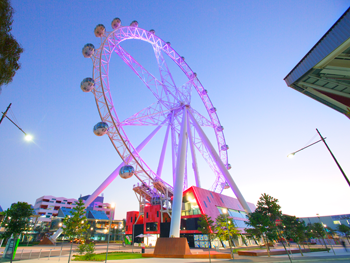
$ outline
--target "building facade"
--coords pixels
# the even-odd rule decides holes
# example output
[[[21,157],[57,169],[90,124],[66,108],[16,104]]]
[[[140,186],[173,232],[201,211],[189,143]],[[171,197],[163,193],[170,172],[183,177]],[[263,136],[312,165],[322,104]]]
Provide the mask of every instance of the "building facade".
[[[52,196],[46,195],[48,196],[43,196],[37,199],[34,206],[34,210],[36,214],[40,215],[40,221],[45,222],[51,222],[51,218],[58,216],[58,213],[61,208],[66,209],[71,209],[75,207],[77,202],[81,199],[85,202],[90,195],[82,196],[78,199]],[[104,203],[104,196],[99,196],[87,207],[87,211],[104,211],[108,218],[114,218],[115,211],[109,203]]]
[[[202,235],[198,228],[198,219],[204,214],[212,218],[213,222],[220,214],[227,213],[242,235],[246,234],[244,229],[248,227],[245,223],[247,220],[247,215],[240,203],[236,198],[231,197],[193,186],[183,192],[183,198],[180,235],[187,238],[190,247],[209,247],[208,236]],[[161,204],[155,204],[149,201],[138,211],[128,211],[126,217],[126,226],[125,230],[126,238],[130,243],[133,237],[135,243],[143,242],[154,245],[158,237],[169,237],[171,218],[170,213],[162,213]],[[237,245],[241,245],[247,243],[246,245],[256,245],[255,241],[239,236],[234,241]],[[253,212],[255,209],[255,205],[249,202],[248,205]],[[136,238],[142,234],[148,236],[147,239]],[[226,246],[217,240],[216,246]]]

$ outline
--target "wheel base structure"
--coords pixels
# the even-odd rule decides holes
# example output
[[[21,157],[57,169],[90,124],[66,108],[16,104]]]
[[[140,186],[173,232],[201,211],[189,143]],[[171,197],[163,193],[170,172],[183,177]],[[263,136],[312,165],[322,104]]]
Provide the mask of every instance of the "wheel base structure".
[[[192,253],[190,249],[186,238],[158,238],[154,251],[154,253],[146,253],[142,254],[142,257],[151,258],[209,258],[209,252],[202,252],[195,254]],[[210,254],[210,258],[231,259],[231,254],[220,253],[213,250]]]

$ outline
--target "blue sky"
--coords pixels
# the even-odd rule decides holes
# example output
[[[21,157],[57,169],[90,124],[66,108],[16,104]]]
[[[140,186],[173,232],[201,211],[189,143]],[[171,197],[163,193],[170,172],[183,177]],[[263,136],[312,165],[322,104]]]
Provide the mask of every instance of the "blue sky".
[[[229,159],[232,166],[230,172],[247,201],[255,204],[261,193],[268,193],[279,200],[284,213],[299,216],[308,216],[350,213],[343,200],[350,200],[349,188],[323,144],[318,144],[296,155],[294,159],[285,158],[288,154],[318,139],[316,128],[324,135],[346,174],[350,174],[349,152],[350,144],[349,137],[350,121],[339,113],[287,87],[283,79],[290,71],[345,11],[349,5],[350,1],[42,1],[12,0],[15,11],[13,33],[24,49],[21,59],[22,66],[11,84],[5,87],[0,95],[0,108],[3,112],[11,101],[12,109],[20,126],[35,137],[35,143],[26,143],[20,131],[6,119],[0,126],[0,187],[0,204],[5,210],[12,202],[25,201],[33,204],[36,198],[45,195],[63,196],[73,198],[92,193],[99,185],[120,163],[120,158],[107,137],[96,137],[91,128],[100,120],[92,94],[84,94],[80,89],[81,79],[91,77],[92,62],[82,56],[81,49],[87,42],[99,47],[99,40],[94,35],[93,31],[96,25],[102,23],[110,31],[112,18],[119,17],[124,25],[129,25],[132,20],[138,20],[140,28],[156,30],[156,35],[166,41],[180,54],[197,74],[216,108],[229,146]],[[113,81],[122,88],[112,93],[119,115],[128,116],[153,102],[146,89],[133,73],[115,57],[112,62]],[[124,180],[118,178],[104,191],[105,201],[116,203],[116,218],[125,218],[126,211],[139,209],[131,186],[138,181],[134,178]],[[143,64],[151,67],[152,49],[145,44],[136,42],[125,43],[125,48]],[[156,136],[152,146],[144,152],[146,161],[152,165],[157,163],[163,138],[161,133]],[[135,146],[149,134],[151,126],[129,131]],[[203,185],[209,187],[213,178],[200,160]],[[231,190],[225,190],[225,194],[232,195]]]

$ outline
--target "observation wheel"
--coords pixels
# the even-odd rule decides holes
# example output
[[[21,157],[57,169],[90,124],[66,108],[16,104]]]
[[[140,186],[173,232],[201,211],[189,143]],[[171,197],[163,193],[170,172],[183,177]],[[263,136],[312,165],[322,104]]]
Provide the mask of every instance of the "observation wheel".
[[[123,162],[119,169],[119,175],[124,178],[128,178],[134,175],[140,180],[141,184],[147,187],[152,194],[157,195],[165,188],[172,192],[176,181],[176,168],[181,159],[186,161],[184,172],[183,190],[188,188],[187,168],[193,166],[196,186],[201,187],[196,158],[199,154],[208,164],[213,173],[211,191],[220,193],[225,189],[231,187],[238,198],[240,194],[228,172],[231,166],[228,162],[228,146],[225,141],[224,129],[219,120],[217,112],[199,79],[182,57],[172,48],[170,43],[164,41],[156,35],[154,30],[148,31],[138,27],[138,22],[134,21],[128,26],[122,26],[120,18],[115,18],[112,22],[112,31],[107,31],[102,24],[97,25],[94,32],[96,37],[100,38],[101,42],[100,47],[95,48],[93,44],[86,44],[82,50],[84,57],[93,59],[93,71],[92,78],[85,78],[81,84],[81,89],[85,92],[93,92],[101,120],[94,128],[94,133],[100,137],[106,133]],[[109,64],[113,54],[118,55],[140,79],[148,90],[153,94],[154,99],[147,108],[141,109],[131,116],[123,120],[119,118],[113,102],[109,79]],[[128,40],[138,40],[148,43],[152,46],[159,70],[160,79],[159,80],[129,54],[120,44]],[[151,167],[143,160],[141,151],[153,137],[163,126],[166,131],[163,145],[159,152],[159,162],[158,167]],[[127,126],[156,126],[155,130],[145,138],[143,142],[137,146],[133,145],[124,129]],[[168,139],[171,141],[172,171],[173,182],[166,182],[162,177],[162,172]],[[183,71],[187,81],[177,86],[172,74],[165,60],[166,55]],[[192,96],[198,96],[206,109],[206,117],[191,106]],[[203,132],[202,127],[208,127],[212,129],[215,135],[216,141],[212,144]],[[191,153],[192,164],[187,165],[187,157]],[[179,146],[184,142],[181,138],[185,138],[185,150]],[[181,132],[186,125],[186,134],[182,136]]]

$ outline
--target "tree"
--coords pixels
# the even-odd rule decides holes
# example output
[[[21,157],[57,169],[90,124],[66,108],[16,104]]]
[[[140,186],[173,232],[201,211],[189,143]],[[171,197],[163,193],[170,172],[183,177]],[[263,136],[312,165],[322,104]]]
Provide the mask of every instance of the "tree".
[[[0,238],[10,238],[12,234],[15,241],[16,241],[18,237],[22,232],[27,230],[27,226],[28,220],[31,215],[33,215],[34,211],[33,209],[28,203],[24,202],[18,202],[13,204],[12,203],[11,207],[4,212],[4,219],[1,225],[1,226],[5,228],[4,232],[0,233]],[[12,249],[12,252],[11,263],[12,261],[14,251]]]
[[[211,244],[211,240],[215,238],[215,235],[213,234],[215,230],[215,227],[214,222],[210,217],[205,214],[202,214],[198,221],[198,224],[199,226],[197,230],[204,234],[206,234],[208,235],[209,243],[209,249],[208,247],[209,255],[209,262],[211,262],[210,252]]]
[[[21,54],[23,50],[11,33],[13,20],[13,15],[14,11],[10,4],[9,0],[1,0],[0,3],[0,93],[1,91],[1,87],[8,84],[12,81],[16,71],[20,68],[20,64],[18,62]]]
[[[327,250],[329,252],[325,241],[324,238],[324,237],[326,234],[326,233],[322,224],[317,222],[311,225],[311,230],[314,236],[319,238],[323,238],[322,239]]]
[[[282,218],[282,222],[284,229],[284,234],[288,240],[292,239],[295,243],[296,242],[299,248],[301,254],[303,257],[303,254],[300,246],[300,242],[304,240],[305,240],[306,236],[305,235],[306,227],[304,222],[298,221],[298,219],[294,216],[283,215]]]
[[[348,241],[349,243],[350,229],[348,226],[344,225],[338,225],[338,231],[344,234]]]
[[[84,233],[89,231],[90,226],[87,221],[86,215],[85,206],[82,200],[80,199],[76,204],[76,205],[72,210],[70,214],[66,216],[63,220],[63,232],[66,237],[71,241],[71,247],[70,251],[69,260],[68,262],[70,262],[70,258],[72,249],[73,241],[76,238],[80,239],[83,243],[84,239]]]
[[[236,227],[232,221],[232,219],[229,219],[227,214],[220,214],[216,219],[216,226],[217,234],[221,241],[222,239],[227,240],[228,240],[230,245],[232,258],[233,258],[232,244],[233,245],[234,245],[233,238],[238,236],[239,232],[240,232]]]

